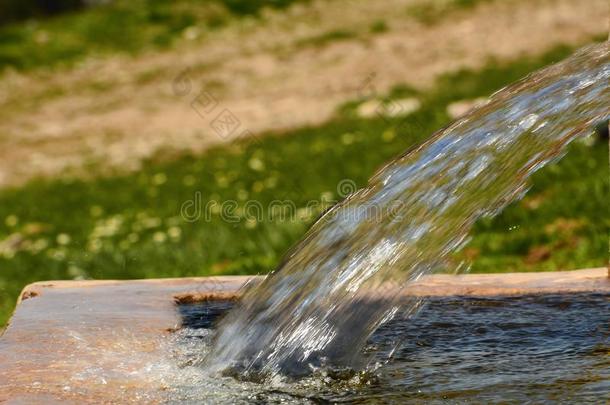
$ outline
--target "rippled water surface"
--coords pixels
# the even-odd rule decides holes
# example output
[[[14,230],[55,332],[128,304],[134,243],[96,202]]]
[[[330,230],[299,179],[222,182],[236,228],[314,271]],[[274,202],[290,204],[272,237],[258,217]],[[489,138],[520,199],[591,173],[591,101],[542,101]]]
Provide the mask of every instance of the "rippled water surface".
[[[397,317],[376,331],[360,353],[379,365],[361,373],[338,369],[330,369],[298,381],[274,386],[237,381],[230,377],[210,378],[199,366],[203,352],[209,350],[214,333],[211,325],[234,304],[223,302],[195,304],[180,307],[186,328],[181,331],[178,344],[183,348],[179,356],[185,368],[191,370],[191,379],[171,392],[170,396],[174,402],[208,401],[212,402],[309,403],[343,402],[356,403],[403,402],[442,403],[540,403],[548,401],[570,403],[603,403],[610,400],[610,294],[566,294],[491,298],[431,298],[418,314],[408,319]]]
[[[279,267],[259,285],[246,291],[238,309],[225,318],[206,364],[209,369],[233,373],[236,377],[259,381],[304,377],[323,367],[363,368],[368,364],[360,355],[362,347],[377,328],[396,314],[415,311],[419,302],[398,302],[403,286],[422,275],[438,271],[454,271],[445,262],[448,255],[466,243],[469,230],[478,218],[495,214],[526,191],[528,177],[547,163],[561,156],[569,142],[590,133],[594,124],[608,116],[610,68],[608,45],[604,43],[584,49],[562,62],[537,72],[491,96],[486,104],[433,135],[426,143],[391,162],[370,179],[369,184],[330,210],[314,224],[302,242],[296,246]],[[378,305],[362,305],[369,297],[383,298]]]

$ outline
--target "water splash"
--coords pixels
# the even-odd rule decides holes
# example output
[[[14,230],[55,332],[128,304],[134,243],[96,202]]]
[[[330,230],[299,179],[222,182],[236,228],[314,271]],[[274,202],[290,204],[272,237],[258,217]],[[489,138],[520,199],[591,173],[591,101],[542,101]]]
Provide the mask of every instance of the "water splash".
[[[207,365],[213,370],[233,370],[237,375],[250,379],[263,377],[302,376],[326,365],[356,367],[362,366],[358,353],[372,332],[398,312],[413,310],[417,303],[400,306],[398,299],[404,286],[424,274],[447,268],[447,256],[467,242],[468,231],[479,217],[493,215],[526,192],[528,176],[549,162],[560,157],[569,142],[588,133],[596,122],[608,116],[610,65],[608,43],[582,49],[567,60],[539,71],[494,94],[487,103],[433,135],[425,144],[391,162],[374,175],[367,186],[351,195],[320,218],[280,266],[259,285],[247,290],[238,308],[230,313],[222,323]]]

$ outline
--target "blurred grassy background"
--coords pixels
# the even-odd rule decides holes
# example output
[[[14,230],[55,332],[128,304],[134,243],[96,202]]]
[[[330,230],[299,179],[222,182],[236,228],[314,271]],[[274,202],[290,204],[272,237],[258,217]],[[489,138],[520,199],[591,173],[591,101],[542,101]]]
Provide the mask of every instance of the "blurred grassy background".
[[[200,1],[178,0],[171,1],[159,0],[126,0],[106,1],[62,0],[51,2],[35,0],[8,0],[0,4],[0,69],[9,66],[20,70],[61,65],[70,65],[88,55],[120,52],[132,54],[140,51],[168,47],[188,33],[185,29],[194,26],[209,30],[217,29],[238,18],[255,17],[264,7],[283,8],[298,0],[222,0]]]
[[[386,100],[414,97],[421,101],[421,108],[403,119],[360,118],[356,112],[365,100],[355,100],[339,107],[335,118],[325,124],[274,133],[259,134],[254,138],[212,148],[198,155],[163,156],[147,161],[138,172],[83,177],[70,175],[36,179],[25,184],[0,190],[0,325],[6,323],[20,289],[29,282],[48,279],[114,278],[118,279],[264,273],[270,271],[325,207],[307,209],[308,200],[333,201],[339,198],[336,185],[348,178],[361,187],[382,163],[418,143],[451,120],[446,109],[451,102],[486,96],[532,71],[567,56],[573,49],[564,45],[536,57],[526,57],[510,62],[492,62],[479,71],[464,70],[440,77],[434,87],[423,92],[401,84],[385,95]],[[532,191],[521,201],[513,204],[496,218],[479,221],[468,246],[455,254],[453,260],[472,262],[472,272],[544,271],[603,266],[607,259],[609,218],[607,208],[608,186],[608,144],[597,136],[573,145],[565,158],[534,175]],[[168,2],[144,0],[127,2],[118,1],[92,8],[80,8],[34,22],[28,19],[42,11],[28,15],[16,14],[0,28],[0,66],[24,70],[72,63],[90,52],[132,52],[169,45],[195,21],[203,20],[211,30],[230,19],[256,15],[262,6],[285,7],[292,1],[256,1]],[[200,193],[202,209],[211,201],[236,200],[240,219],[232,224],[221,219],[218,212],[213,212],[209,220],[184,221],[180,208]],[[258,200],[266,210],[272,200],[292,200],[298,209],[292,220],[248,221],[243,211],[246,200]],[[40,32],[46,32],[49,46],[40,53]],[[473,1],[455,1],[451,7],[470,7]]]

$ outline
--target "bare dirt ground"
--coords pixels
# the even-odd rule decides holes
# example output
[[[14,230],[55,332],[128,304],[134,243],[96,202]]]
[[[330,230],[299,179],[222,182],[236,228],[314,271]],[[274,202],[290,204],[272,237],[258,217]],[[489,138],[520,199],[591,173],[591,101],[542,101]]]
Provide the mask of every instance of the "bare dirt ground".
[[[492,57],[503,60],[538,54],[559,44],[582,45],[593,36],[607,32],[608,0],[547,0],[498,0],[481,3],[473,9],[453,11],[433,24],[423,24],[406,12],[414,0],[392,0],[376,2],[361,0],[334,0],[298,5],[286,11],[265,13],[262,19],[244,19],[213,33],[186,32],[184,42],[172,50],[131,57],[92,58],[69,70],[7,73],[0,77],[0,186],[19,184],[35,176],[57,175],[69,169],[84,174],[92,162],[101,167],[137,169],[142,160],[157,154],[204,150],[212,145],[266,131],[277,131],[323,122],[331,118],[339,104],[359,97],[368,85],[381,93],[400,83],[422,88],[430,85],[438,75],[459,69],[480,67]],[[371,25],[382,20],[388,28],[382,32],[372,32]]]

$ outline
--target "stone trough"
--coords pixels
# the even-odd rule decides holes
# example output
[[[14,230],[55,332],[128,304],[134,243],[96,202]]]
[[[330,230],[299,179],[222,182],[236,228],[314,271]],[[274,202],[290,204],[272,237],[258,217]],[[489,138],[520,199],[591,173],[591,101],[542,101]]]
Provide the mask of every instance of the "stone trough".
[[[171,336],[182,324],[176,304],[215,299],[232,299],[238,297],[240,289],[252,277],[228,276],[219,277],[141,280],[131,281],[50,281],[31,284],[23,290],[13,317],[0,339],[0,401],[17,404],[40,403],[146,403],[163,402],[171,385],[171,376],[175,369],[171,359]],[[421,296],[494,296],[555,293],[596,292],[610,293],[610,280],[607,268],[598,268],[562,272],[465,275],[435,275],[422,278],[407,289],[405,294]]]

